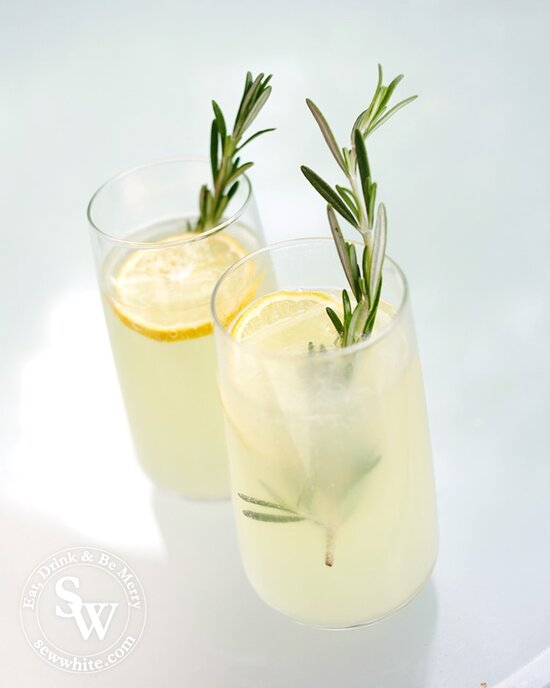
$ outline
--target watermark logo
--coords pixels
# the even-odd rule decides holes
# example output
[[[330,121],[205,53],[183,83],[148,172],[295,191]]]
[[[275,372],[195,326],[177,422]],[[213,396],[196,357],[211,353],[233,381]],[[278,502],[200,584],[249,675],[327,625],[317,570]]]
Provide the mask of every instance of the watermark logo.
[[[37,566],[25,584],[21,600],[21,620],[24,632],[31,646],[40,657],[57,668],[74,673],[90,673],[104,670],[120,662],[134,649],[144,628],[146,616],[146,603],[142,586],[132,569],[116,555],[99,549],[76,547],[52,555]]]
[[[70,583],[78,589],[80,586],[80,579],[76,576],[65,576],[57,580],[55,588],[58,597],[66,601],[69,608],[68,612],[63,611],[60,605],[56,605],[56,616],[66,618],[74,618],[83,639],[86,641],[94,630],[100,640],[104,639],[114,613],[119,604],[118,602],[103,603],[99,602],[93,603],[84,603],[81,597],[76,593],[64,587],[65,583]],[[101,615],[105,608],[110,609],[107,619],[104,624],[101,620]],[[89,626],[86,625],[86,621],[82,612],[83,608],[86,611],[89,619]]]

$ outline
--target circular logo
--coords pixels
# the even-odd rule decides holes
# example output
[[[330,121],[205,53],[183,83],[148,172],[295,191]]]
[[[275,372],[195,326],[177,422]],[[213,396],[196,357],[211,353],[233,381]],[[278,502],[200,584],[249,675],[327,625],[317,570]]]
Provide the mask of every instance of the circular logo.
[[[21,621],[24,632],[33,649],[44,660],[59,669],[75,673],[89,673],[101,671],[118,664],[134,649],[144,628],[146,616],[146,602],[142,586],[132,569],[116,555],[96,548],[75,547],[53,554],[38,565],[25,584],[21,600]]]

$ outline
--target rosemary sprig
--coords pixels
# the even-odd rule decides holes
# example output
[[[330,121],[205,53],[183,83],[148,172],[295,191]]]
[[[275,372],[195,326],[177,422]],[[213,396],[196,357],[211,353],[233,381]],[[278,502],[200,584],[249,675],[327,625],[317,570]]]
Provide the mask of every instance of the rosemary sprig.
[[[325,551],[324,562],[327,567],[333,567],[336,538],[339,523],[346,519],[345,508],[341,514],[339,522],[329,518],[316,515],[303,499],[303,491],[311,492],[310,497],[313,498],[312,485],[311,481],[301,492],[295,500],[295,506],[291,507],[286,500],[281,499],[278,495],[274,495],[278,502],[260,499],[238,492],[238,497],[255,508],[242,509],[243,516],[252,520],[270,523],[293,523],[307,521],[323,529],[325,540]],[[362,480],[380,461],[380,455],[374,454],[363,459],[349,477],[348,483],[341,498],[342,507],[348,506],[348,512],[352,507],[348,502],[354,497],[353,493]],[[268,492],[272,493],[268,486],[262,483],[262,487]]]
[[[246,502],[251,503],[257,506],[284,512],[286,514],[275,514],[268,512],[248,509],[241,511],[244,516],[253,520],[274,523],[284,523],[304,521],[309,521],[324,528],[326,542],[325,565],[331,567],[334,562],[333,542],[334,540],[333,529],[319,522],[311,515],[300,512],[287,506],[255,498],[238,492],[239,497]]]
[[[244,90],[231,133],[229,133],[223,113],[216,101],[212,101],[214,116],[211,127],[210,146],[210,157],[212,176],[212,189],[206,184],[202,185],[199,195],[199,217],[193,230],[204,231],[216,225],[221,219],[228,204],[238,189],[240,176],[253,166],[253,162],[241,163],[240,152],[245,146],[261,135],[274,130],[274,127],[257,131],[242,142],[243,137],[269,98],[272,89],[269,84],[272,75],[265,76],[262,72],[254,79],[249,71],[246,76]]]
[[[349,187],[337,185],[333,188],[309,167],[302,166],[301,170],[310,183],[327,202],[327,214],[333,238],[355,303],[352,308],[350,296],[345,288],[342,293],[342,319],[332,308],[327,307],[327,313],[338,334],[341,346],[348,346],[368,337],[373,330],[382,287],[382,271],[385,254],[387,230],[387,218],[384,204],[380,203],[376,209],[377,184],[373,181],[365,142],[368,137],[398,111],[418,96],[411,96],[389,108],[389,102],[403,75],[396,76],[387,86],[383,84],[383,68],[378,64],[378,82],[369,106],[356,118],[351,131],[351,147],[340,149],[327,121],[317,106],[308,98],[306,102],[333,156],[346,177]],[[364,247],[359,261],[354,243],[345,241],[336,216],[336,212],[361,234]]]

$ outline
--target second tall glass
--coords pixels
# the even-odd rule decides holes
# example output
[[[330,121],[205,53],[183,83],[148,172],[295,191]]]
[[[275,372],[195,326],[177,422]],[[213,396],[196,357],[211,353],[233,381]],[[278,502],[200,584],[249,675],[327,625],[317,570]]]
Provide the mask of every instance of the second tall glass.
[[[201,185],[209,180],[210,170],[208,160],[175,158],[138,167],[111,179],[96,192],[89,204],[88,213],[99,281],[110,339],[136,451],[142,466],[157,485],[190,497],[216,498],[228,495],[228,473],[222,415],[216,383],[215,358],[209,304],[211,293],[220,275],[236,261],[263,244],[263,238],[249,180],[244,176],[222,222],[204,233],[190,231],[197,216],[198,195]]]
[[[437,548],[437,527],[431,452],[420,365],[406,280],[398,266],[386,257],[381,305],[378,318],[382,323],[371,337],[350,347],[321,349],[297,334],[312,335],[327,330],[312,328],[313,318],[306,309],[290,311],[290,305],[307,295],[321,299],[340,294],[347,283],[332,239],[306,239],[281,243],[255,252],[228,270],[217,285],[213,298],[220,385],[227,429],[234,509],[244,565],[251,583],[263,599],[274,608],[306,624],[327,628],[341,628],[373,622],[402,606],[423,586],[434,564]],[[263,338],[238,339],[234,332],[246,322],[249,334],[264,326]],[[235,318],[234,301],[245,302],[252,289],[256,300]],[[321,314],[334,340],[337,336],[323,309]],[[279,311],[266,305],[260,317],[261,303],[276,304],[279,296]]]

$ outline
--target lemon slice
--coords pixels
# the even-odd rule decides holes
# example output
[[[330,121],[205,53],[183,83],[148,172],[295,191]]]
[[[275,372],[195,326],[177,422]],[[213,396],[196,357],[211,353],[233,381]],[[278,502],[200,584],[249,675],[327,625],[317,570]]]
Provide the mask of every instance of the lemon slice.
[[[337,334],[326,313],[327,305],[340,313],[341,306],[337,297],[326,292],[305,291],[280,291],[269,293],[256,300],[241,312],[230,329],[230,333],[239,341],[249,341],[266,351],[291,353],[308,352],[309,341],[316,347],[334,348],[337,338]]]
[[[108,298],[116,314],[131,329],[158,341],[175,341],[200,337],[213,332],[209,307],[210,297],[217,281],[224,271],[248,252],[231,236],[218,234],[206,238],[163,247],[161,242],[153,248],[135,250],[119,264],[112,277],[111,294]],[[171,236],[163,242],[175,241],[179,236]]]

